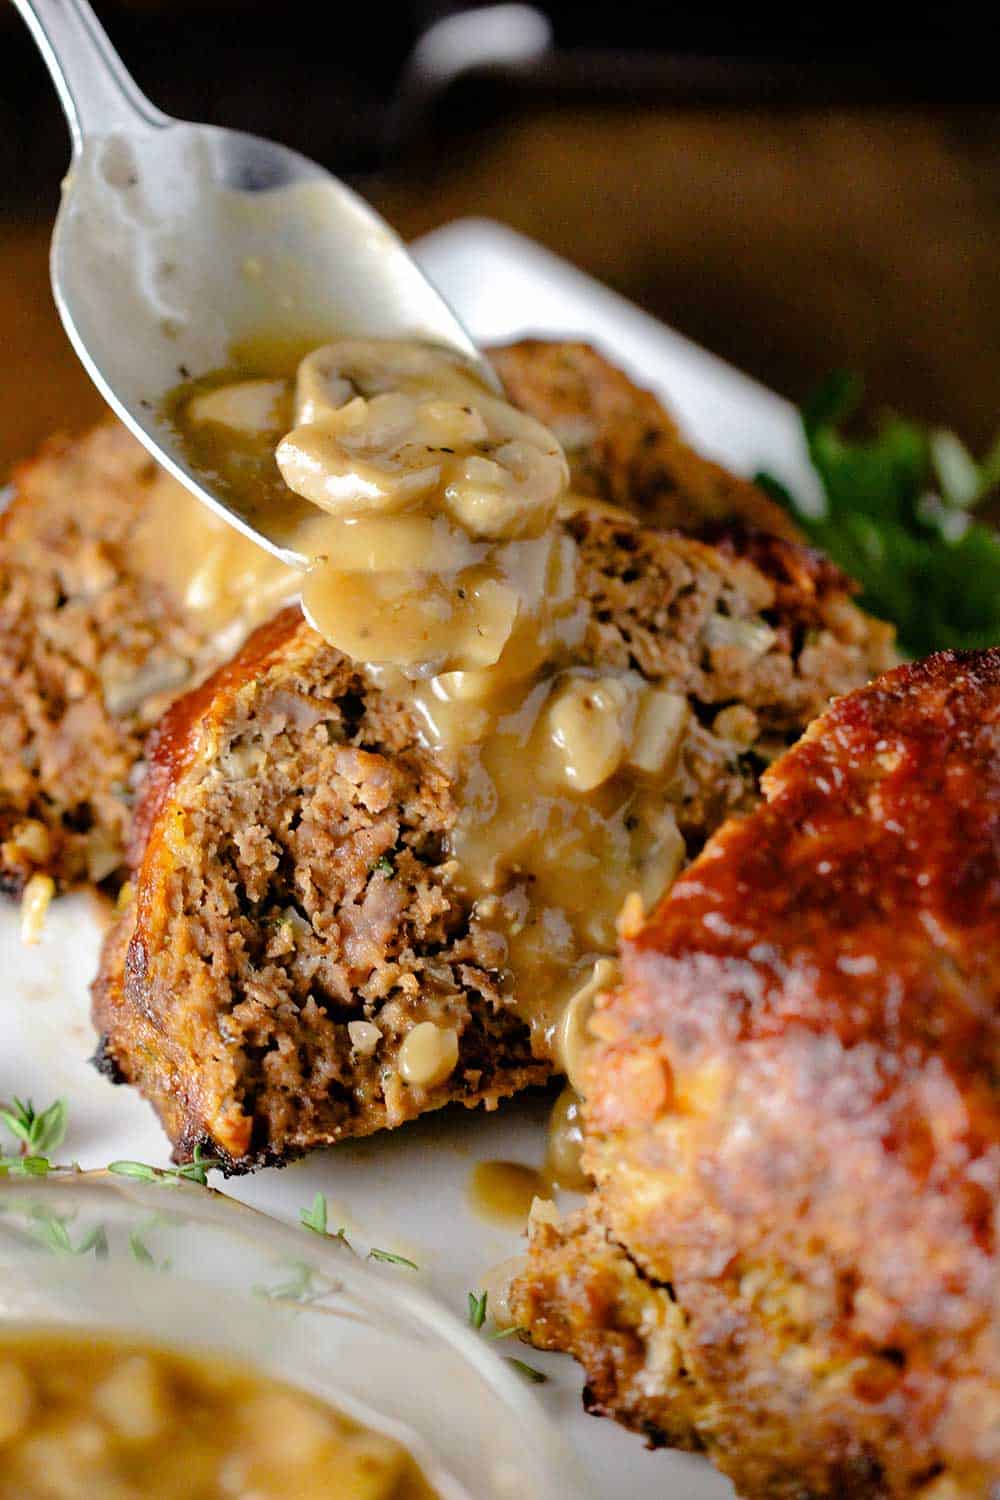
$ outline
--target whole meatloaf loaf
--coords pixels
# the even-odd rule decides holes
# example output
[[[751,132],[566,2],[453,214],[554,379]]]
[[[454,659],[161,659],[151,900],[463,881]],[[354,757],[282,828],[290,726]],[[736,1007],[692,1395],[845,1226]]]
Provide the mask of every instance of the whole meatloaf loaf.
[[[426,749],[414,711],[322,640],[292,608],[260,631],[219,675],[174,705],[151,741],[151,767],[136,821],[131,898],[107,938],[93,1000],[103,1066],[116,1080],[133,1083],[154,1104],[180,1158],[202,1143],[235,1171],[284,1160],[309,1148],[393,1125],[452,1100],[489,1103],[549,1074],[552,1055],[526,1022],[523,1000],[509,991],[503,934],[450,882],[451,846],[463,776],[463,752]],[[755,542],[756,562],[739,557],[737,541],[719,549],[586,506],[560,522],[575,542],[586,627],[576,653],[580,667],[632,672],[681,697],[685,720],[667,797],[690,847],[697,847],[730,810],[753,804],[761,761],[799,733],[831,697],[867,679],[887,660],[891,634],[852,605],[845,579],[816,555],[789,541]],[[409,1056],[415,1031],[454,1039],[442,1067],[415,1078]]]
[[[135,772],[146,733],[170,701],[226,659],[258,620],[239,612],[240,581],[257,553],[156,467],[124,428],[108,423],[76,441],[54,441],[15,474],[16,496],[0,520],[0,889],[17,894],[34,872],[52,876],[60,886],[85,881],[120,882]],[[722,519],[788,534],[790,522],[761,492],[694,453],[660,403],[587,345],[526,341],[492,353],[514,401],[553,426],[567,450],[576,492],[616,503],[659,524],[693,530]],[[204,575],[228,573],[231,586],[207,609],[204,595],[218,584]],[[276,607],[284,582],[271,575],[267,595]],[[197,577],[185,570],[184,550],[201,560]],[[295,596],[296,578],[284,580],[285,598]]]
[[[549,1209],[536,1215],[528,1264],[513,1282],[510,1313],[539,1346],[573,1351],[587,1371],[586,1402],[659,1443],[704,1449],[746,1497],[995,1500],[1000,1493],[1000,669],[1000,651],[941,655],[898,669],[836,703],[764,777],[767,804],[724,827],[623,947],[623,982],[597,1002],[586,1064],[586,1159],[598,1185],[585,1210],[563,1223]]]

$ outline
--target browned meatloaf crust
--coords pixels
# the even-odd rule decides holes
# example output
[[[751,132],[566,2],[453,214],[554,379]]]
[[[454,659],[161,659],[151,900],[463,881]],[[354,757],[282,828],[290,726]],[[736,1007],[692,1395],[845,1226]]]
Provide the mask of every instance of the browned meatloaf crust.
[[[940,655],[896,670],[836,703],[764,777],[767,804],[718,833],[623,952],[624,982],[598,1006],[588,1067],[588,1160],[599,1185],[586,1211],[564,1226],[539,1222],[527,1271],[515,1283],[511,1313],[542,1345],[573,1350],[585,1366],[593,1405],[656,1440],[703,1447],[747,1497],[997,1497],[1000,1485],[1000,651]]]
[[[318,637],[293,609],[257,635],[212,683],[175,704],[155,737],[150,778],[137,820],[133,899],[109,937],[95,991],[95,1018],[107,1066],[153,1101],[181,1157],[203,1139],[236,1170],[390,1125],[454,1099],[489,1102],[547,1074],[550,1060],[531,1056],[526,1028],[502,999],[503,942],[447,884],[447,847],[462,759],[423,750],[410,709],[368,686],[360,672]],[[592,608],[579,663],[637,670],[648,680],[688,695],[694,707],[671,794],[682,829],[696,845],[734,807],[744,807],[757,795],[755,748],[795,736],[836,690],[868,679],[888,650],[887,633],[850,604],[843,584],[817,562],[808,606],[813,626],[775,609],[775,586],[758,568],[699,543],[589,509],[564,522],[580,546],[580,591]],[[413,1025],[427,1019],[461,1034],[456,1073],[433,1090],[409,1087],[398,1076],[398,1049]],[[382,1034],[375,1053],[363,1057],[350,1045],[349,1022],[375,1022]]]
[[[17,496],[0,522],[0,888],[17,893],[34,870],[48,872],[63,886],[84,880],[120,880],[133,777],[145,734],[169,701],[223,658],[205,622],[189,613],[163,580],[144,575],[137,566],[135,536],[152,502],[167,503],[176,488],[121,427],[107,425],[75,442],[54,442],[16,475]],[[787,530],[787,518],[751,486],[701,458],[684,443],[662,405],[587,346],[525,342],[493,353],[516,401],[554,424],[569,448],[574,483],[581,493],[603,497],[663,524],[696,530],[706,521],[724,519]]]
[[[547,423],[560,439],[569,459],[575,492],[628,508],[650,524],[697,535],[714,522],[735,522],[790,539],[801,537],[787,513],[751,483],[694,452],[654,394],[639,387],[587,344],[524,340],[490,353],[511,400]]]

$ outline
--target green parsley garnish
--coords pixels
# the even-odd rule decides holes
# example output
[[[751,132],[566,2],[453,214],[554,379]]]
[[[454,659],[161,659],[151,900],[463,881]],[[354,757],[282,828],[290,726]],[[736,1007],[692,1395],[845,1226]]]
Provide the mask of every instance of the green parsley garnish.
[[[12,1107],[0,1109],[0,1117],[7,1128],[21,1143],[22,1154],[35,1158],[47,1157],[63,1143],[67,1126],[67,1104],[64,1098],[58,1099],[41,1112],[36,1112],[30,1099],[25,1101],[15,1097]]]
[[[825,494],[822,515],[809,514],[778,481],[763,473],[757,482],[790,510],[811,541],[861,584],[863,606],[896,624],[901,648],[915,657],[943,648],[979,648],[1000,643],[1000,536],[973,514],[1000,484],[1000,438],[981,462],[977,462],[955,435],[894,417],[884,420],[874,438],[847,438],[842,427],[858,408],[863,390],[858,378],[841,372],[830,377],[803,408],[802,421],[809,453]]]

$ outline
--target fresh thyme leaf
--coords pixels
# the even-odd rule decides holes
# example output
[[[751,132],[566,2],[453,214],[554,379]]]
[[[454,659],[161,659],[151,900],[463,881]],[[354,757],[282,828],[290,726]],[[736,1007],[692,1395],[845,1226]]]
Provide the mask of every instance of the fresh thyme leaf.
[[[315,1301],[324,1295],[324,1289],[316,1286],[317,1273],[304,1262],[292,1262],[290,1279],[271,1287],[256,1283],[252,1289],[254,1295],[270,1300],[286,1300],[306,1303]]]
[[[483,1327],[486,1316],[488,1297],[488,1292],[477,1293],[470,1291],[468,1295],[468,1320],[471,1327],[478,1331]]]
[[[896,624],[902,649],[915,657],[942,648],[977,648],[1000,643],[1000,539],[992,528],[975,519],[974,511],[1000,483],[1000,437],[978,464],[956,435],[895,418],[886,419],[872,438],[848,438],[841,429],[859,405],[863,387],[857,377],[842,372],[831,376],[803,407],[802,420],[811,460],[825,492],[823,514],[809,514],[772,475],[758,475],[758,483],[793,513],[810,540],[861,584],[863,606]]]
[[[192,1181],[207,1187],[207,1173],[211,1170],[221,1168],[223,1164],[219,1158],[203,1156],[201,1145],[197,1144],[194,1149],[192,1161],[168,1170],[180,1180]]]
[[[511,1357],[506,1357],[506,1362],[532,1383],[537,1384],[546,1383],[548,1379],[547,1375],[519,1358]]]
[[[157,1182],[167,1175],[163,1170],[154,1168],[144,1163],[128,1160],[117,1160],[109,1163],[107,1170],[112,1173],[150,1182]]]
[[[18,1157],[0,1157],[0,1175],[27,1176],[45,1176],[53,1169],[52,1164],[46,1157],[32,1156],[20,1156]]]
[[[30,1099],[25,1101],[14,1097],[12,1107],[0,1109],[0,1116],[7,1128],[22,1144],[22,1149],[26,1155],[37,1157],[47,1157],[60,1146],[65,1138],[67,1122],[67,1101],[63,1098],[58,1099],[41,1112],[36,1112]]]
[[[328,1211],[325,1195],[318,1191],[314,1197],[311,1207],[300,1209],[300,1221],[304,1227],[322,1236],[327,1234]]]
[[[106,1232],[103,1225],[98,1225],[85,1236],[74,1248],[74,1254],[83,1255],[92,1250],[96,1258],[106,1259],[109,1253],[109,1247]]]
[[[155,1259],[136,1230],[129,1234],[129,1246],[132,1256],[138,1263],[148,1266],[155,1266]]]
[[[207,1172],[223,1165],[220,1159],[203,1156],[200,1145],[195,1147],[192,1162],[160,1169],[139,1161],[117,1160],[109,1164],[107,1170],[112,1173],[163,1185],[173,1185],[183,1181],[193,1182],[202,1186],[207,1186]]]
[[[419,1266],[413,1260],[398,1254],[375,1248],[371,1248],[368,1254],[368,1259],[405,1266],[415,1271],[419,1271]]]
[[[103,1224],[99,1224],[85,1234],[77,1244],[73,1243],[69,1230],[72,1217],[61,1216],[37,1207],[32,1212],[34,1237],[44,1246],[56,1253],[82,1256],[93,1251],[96,1258],[106,1258],[108,1254],[108,1240]]]

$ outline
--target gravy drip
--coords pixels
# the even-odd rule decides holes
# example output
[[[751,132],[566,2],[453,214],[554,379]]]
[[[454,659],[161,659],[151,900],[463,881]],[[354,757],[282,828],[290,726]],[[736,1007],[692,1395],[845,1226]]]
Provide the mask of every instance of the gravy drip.
[[[567,1007],[591,998],[599,964],[615,951],[617,914],[633,892],[649,907],[659,899],[680,868],[684,848],[665,794],[676,768],[688,710],[683,697],[649,685],[637,672],[595,670],[578,662],[588,614],[579,594],[577,544],[557,523],[561,509],[572,508],[565,457],[552,432],[499,397],[457,356],[416,343],[351,340],[314,349],[281,375],[279,358],[245,357],[236,368],[179,389],[170,408],[194,465],[226,485],[253,486],[259,512],[288,527],[289,544],[311,561],[301,585],[307,619],[333,645],[363,665],[370,682],[410,705],[421,741],[453,763],[458,813],[447,852],[446,879],[471,906],[472,925],[492,941],[507,1003],[530,1027],[534,1052],[564,1070]],[[257,572],[220,569],[218,602],[226,607],[239,577],[251,610],[255,593],[276,589],[267,553]]]

